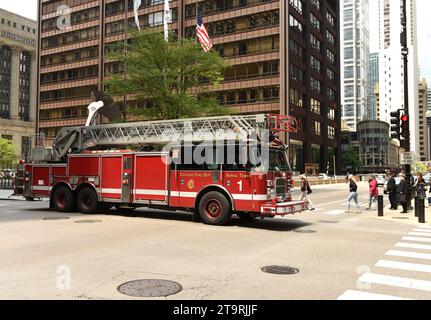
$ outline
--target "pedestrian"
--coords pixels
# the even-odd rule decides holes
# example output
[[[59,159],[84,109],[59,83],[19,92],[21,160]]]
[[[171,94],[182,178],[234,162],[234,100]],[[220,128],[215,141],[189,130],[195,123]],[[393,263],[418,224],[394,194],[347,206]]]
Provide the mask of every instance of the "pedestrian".
[[[347,198],[348,204],[348,209],[347,209],[346,213],[350,213],[351,202],[352,200],[355,202],[357,209],[357,213],[361,213],[361,210],[359,202],[358,186],[354,180],[354,176],[353,175],[349,175],[348,179],[349,181],[349,191],[350,193],[348,199]]]
[[[426,183],[422,173],[419,173],[415,183],[413,187],[413,189],[417,198],[424,199],[426,198]]]
[[[377,204],[379,192],[378,189],[378,183],[376,177],[377,176],[372,176],[369,182],[369,206],[367,210],[371,210],[372,204],[373,202]]]
[[[403,211],[400,213],[407,214],[408,212],[407,201],[407,197],[409,192],[409,188],[407,183],[406,178],[404,173],[399,173],[400,183],[397,188],[398,198],[398,202],[402,205]]]
[[[315,208],[309,196],[312,192],[310,185],[305,175],[301,175],[300,177],[301,181],[301,201],[307,200],[309,204],[309,211],[315,211]]]
[[[396,180],[395,179],[396,175],[395,172],[392,172],[387,184],[387,191],[389,194],[389,199],[391,206],[390,210],[398,210],[397,190]]]

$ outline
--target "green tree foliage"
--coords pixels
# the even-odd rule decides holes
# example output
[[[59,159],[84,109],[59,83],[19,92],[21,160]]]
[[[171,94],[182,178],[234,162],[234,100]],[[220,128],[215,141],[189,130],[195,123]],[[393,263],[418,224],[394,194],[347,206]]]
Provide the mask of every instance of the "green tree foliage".
[[[343,152],[342,155],[342,163],[344,168],[348,168],[348,167],[352,168],[356,168],[362,166],[362,163],[360,159],[359,155],[355,150],[354,148],[350,146],[347,152]]]
[[[146,107],[129,109],[132,113],[143,116],[147,119],[174,119],[201,116],[226,114],[228,109],[219,105],[215,98],[214,94],[204,91],[206,86],[217,86],[223,79],[224,70],[228,67],[227,63],[215,50],[205,53],[199,43],[192,39],[186,39],[165,41],[163,34],[144,30],[144,31],[131,31],[132,38],[127,47],[127,54],[124,54],[124,48],[121,44],[111,48],[111,52],[108,56],[109,59],[119,61],[126,74],[111,74],[107,83],[107,92],[114,96],[135,95],[138,102]],[[205,85],[201,85],[204,80]]]
[[[12,142],[6,139],[0,139],[0,166],[9,166],[13,164],[13,162],[17,160],[16,152]]]

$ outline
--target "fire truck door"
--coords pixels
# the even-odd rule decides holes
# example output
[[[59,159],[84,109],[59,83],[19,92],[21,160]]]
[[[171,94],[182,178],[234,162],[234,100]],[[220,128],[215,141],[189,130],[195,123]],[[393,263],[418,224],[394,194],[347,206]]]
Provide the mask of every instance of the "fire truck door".
[[[131,191],[132,185],[131,185],[133,180],[132,177],[133,174],[132,169],[133,156],[131,155],[126,155],[124,156],[123,157],[123,166],[122,187],[122,202],[125,203],[130,203],[131,201]]]

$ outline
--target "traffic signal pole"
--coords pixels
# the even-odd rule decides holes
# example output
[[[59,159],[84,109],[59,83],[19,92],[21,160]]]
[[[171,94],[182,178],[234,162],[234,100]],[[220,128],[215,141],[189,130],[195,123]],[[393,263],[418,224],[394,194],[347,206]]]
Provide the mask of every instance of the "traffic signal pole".
[[[409,49],[408,51],[407,22],[407,0],[403,0],[403,9],[401,41],[402,49],[402,53],[404,64],[404,115],[407,116],[407,123],[408,133],[405,145],[406,152],[411,152],[410,137],[410,128],[409,105],[409,100],[408,67],[408,57]],[[412,179],[411,170],[411,165],[406,163],[405,168],[406,179],[410,190]],[[408,208],[411,208],[411,193],[407,197],[407,202]]]

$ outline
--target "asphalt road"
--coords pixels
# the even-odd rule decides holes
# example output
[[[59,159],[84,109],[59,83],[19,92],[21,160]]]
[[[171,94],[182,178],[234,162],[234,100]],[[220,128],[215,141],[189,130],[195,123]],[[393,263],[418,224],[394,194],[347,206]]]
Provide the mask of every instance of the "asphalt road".
[[[141,209],[131,214],[118,215],[115,211],[102,215],[61,214],[47,210],[47,202],[32,202],[0,200],[0,299],[135,299],[117,292],[118,286],[129,281],[141,279],[163,279],[177,282],[183,287],[181,292],[162,299],[265,299],[287,300],[308,299],[388,299],[392,298],[431,299],[431,229],[424,227],[414,232],[414,227],[394,221],[376,220],[376,211],[346,214],[347,185],[342,185],[313,187],[312,200],[319,209],[315,212],[307,212],[291,217],[243,222],[235,218],[228,227],[214,227],[192,222],[190,213],[166,212]],[[296,275],[275,275],[262,272],[261,267],[273,265],[289,266],[300,270]],[[360,184],[361,202],[365,204],[367,196],[366,185]],[[70,218],[65,220],[44,220],[44,218],[66,218]]]

